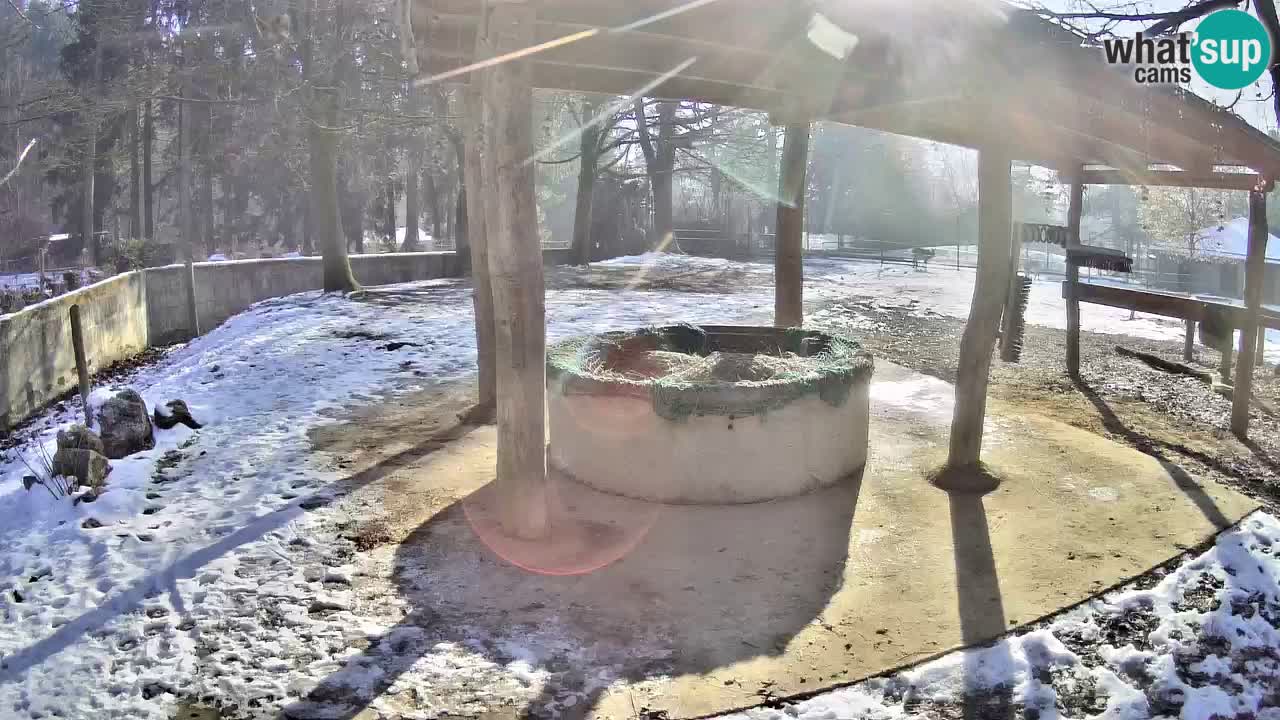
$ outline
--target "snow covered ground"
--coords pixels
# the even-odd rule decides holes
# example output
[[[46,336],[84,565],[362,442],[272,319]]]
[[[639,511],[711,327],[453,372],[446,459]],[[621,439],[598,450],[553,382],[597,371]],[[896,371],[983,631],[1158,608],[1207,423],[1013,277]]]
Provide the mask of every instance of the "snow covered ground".
[[[364,301],[307,293],[263,302],[128,379],[152,407],[182,397],[205,428],[157,431],[157,448],[114,463],[108,491],[93,503],[72,504],[22,487],[19,453],[34,454],[33,444],[0,456],[0,694],[0,718],[95,717],[168,718],[179,697],[205,698],[265,713],[304,695],[388,627],[352,613],[353,558],[328,544],[334,534],[320,531],[333,484],[346,474],[312,452],[307,431],[329,421],[326,412],[473,373],[474,365],[470,288],[462,281],[444,280],[378,288]],[[1232,651],[1280,641],[1258,623],[1277,621],[1280,524],[1258,514],[1204,557],[1182,568],[1175,585],[1118,597],[1092,610],[1095,626],[1114,607],[1149,603],[1160,623],[1146,650],[1117,649],[1097,668],[1071,660],[1069,633],[1090,626],[1087,613],[979,653],[953,656],[900,679],[859,686],[792,709],[809,717],[848,717],[848,707],[892,715],[897,688],[925,698],[955,689],[957,674],[1007,680],[1017,697],[1051,708],[1039,670],[1066,667],[1087,674],[1126,717],[1145,717],[1123,670],[1138,664],[1165,674],[1177,656],[1174,630],[1189,638],[1191,624],[1223,629]],[[547,294],[549,338],[662,322],[744,322],[769,318],[773,292],[767,283],[735,283],[725,294],[638,289],[608,290],[552,281]],[[816,259],[806,263],[806,297],[814,309],[827,299],[860,295],[955,317],[967,315],[973,272],[902,268]],[[767,279],[770,267],[710,259],[648,255],[611,261],[607,268],[640,273],[733,270]],[[1131,322],[1126,311],[1086,307],[1084,329],[1178,339],[1182,326],[1145,315]],[[427,678],[494,670],[492,662],[462,647],[413,648]],[[1237,670],[1221,655],[1198,670],[1249,687],[1280,687],[1273,655]],[[1205,573],[1222,579],[1219,610],[1195,616],[1171,610],[1177,592]],[[1028,321],[1061,327],[1065,316],[1056,283],[1034,287]],[[35,438],[52,451],[55,430],[76,418],[75,402],[34,422]],[[1241,592],[1269,603],[1248,622],[1226,615]],[[536,654],[496,669],[537,685]],[[1239,701],[1196,690],[1203,706]]]

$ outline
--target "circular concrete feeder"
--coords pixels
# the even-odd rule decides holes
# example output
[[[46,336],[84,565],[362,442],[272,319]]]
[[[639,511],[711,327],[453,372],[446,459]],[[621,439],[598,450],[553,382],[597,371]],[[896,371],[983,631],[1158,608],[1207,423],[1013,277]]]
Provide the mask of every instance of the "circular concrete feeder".
[[[680,325],[575,338],[552,346],[548,354],[548,407],[551,439],[550,462],[560,470],[596,489],[629,497],[671,503],[708,504],[750,503],[795,495],[836,483],[865,465],[868,438],[869,384],[873,365],[871,355],[850,339],[814,331],[765,327]]]

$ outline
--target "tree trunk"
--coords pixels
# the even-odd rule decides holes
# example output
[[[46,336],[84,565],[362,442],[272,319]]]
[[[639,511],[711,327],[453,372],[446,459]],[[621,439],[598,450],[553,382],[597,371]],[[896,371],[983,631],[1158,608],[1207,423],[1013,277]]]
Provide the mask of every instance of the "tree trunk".
[[[184,280],[187,310],[188,328],[192,338],[200,335],[196,302],[194,270],[195,220],[192,210],[191,195],[191,163],[192,159],[191,144],[191,109],[184,100],[179,105],[179,130],[178,143],[179,147],[178,188],[179,220],[181,231],[181,243],[180,248],[185,266],[184,273]],[[184,88],[181,94],[183,98],[191,97],[188,90]]]
[[[213,196],[214,179],[208,146],[210,138],[206,136],[204,152],[205,156],[203,181],[201,185],[202,196],[201,200],[202,236],[204,240],[204,253],[206,257],[215,251],[216,240]]]
[[[315,254],[315,244],[313,240],[316,225],[315,214],[313,210],[314,202],[313,198],[316,192],[314,186],[301,203],[303,207],[302,236],[300,250],[302,255],[311,256]],[[311,151],[313,163],[315,158],[315,148],[310,144],[311,140],[309,138],[309,147]],[[314,177],[314,163],[313,165],[313,179]],[[343,250],[345,254],[345,244]]]
[[[144,104],[143,129],[142,173],[143,205],[144,220],[143,225],[143,236],[148,240],[154,240],[154,220],[155,216],[154,189],[152,175],[153,164],[152,159],[154,135],[152,103],[149,98]]]
[[[803,235],[807,162],[810,131],[809,124],[786,124],[776,225],[775,248],[775,327],[800,327],[803,323]]]
[[[81,228],[91,267],[99,265],[101,259],[95,230],[95,208],[96,194],[95,177],[97,170],[98,119],[96,115],[98,108],[90,106],[82,114],[82,124],[86,129],[87,141],[82,170],[82,190],[84,197],[82,204]],[[100,92],[101,66],[102,57],[100,49],[94,51],[94,64],[92,93],[95,97]]]
[[[426,206],[431,217],[432,229],[431,234],[434,242],[438,242],[444,239],[442,233],[440,213],[440,203],[438,189],[431,171],[425,171],[422,177]]]
[[[292,196],[287,193],[282,193],[280,205],[276,219],[276,237],[286,247],[295,242],[296,230],[296,217],[294,213],[294,202]]]
[[[419,170],[415,156],[412,152],[409,158],[409,166],[406,173],[405,199],[406,203],[404,252],[411,252],[419,249],[418,235],[420,214],[418,184]]]
[[[455,210],[455,250],[461,258],[469,258],[469,232],[467,212],[467,190],[465,184],[460,183]]]
[[[648,121],[643,99],[636,99],[634,105],[639,142],[646,162],[646,173],[649,179],[653,203],[654,224],[653,229],[653,248],[661,250],[674,243],[673,231],[673,178],[675,154],[674,136],[676,103],[665,101],[658,103],[658,135],[656,142],[652,139],[648,126]]]
[[[1009,158],[998,151],[982,150],[979,157],[979,257],[970,316],[961,338],[948,466],[955,468],[971,467],[980,460],[990,363],[1009,282],[1012,228],[1012,198]]]
[[[465,165],[465,145],[462,134],[448,129],[446,134],[454,150],[458,183],[458,192],[453,210],[454,218],[454,247],[460,258],[469,260],[467,204],[467,179]]]
[[[350,192],[350,175],[345,173],[340,186],[343,190],[343,196],[355,199],[347,205],[347,209],[358,213],[359,217],[355,219],[344,218],[343,233],[344,241],[346,248],[353,248],[357,254],[365,253],[364,212],[364,207],[367,203],[365,194],[362,189],[357,195]]]
[[[94,215],[96,148],[97,137],[96,126],[96,118],[85,116],[82,121],[86,131],[86,141],[85,150],[82,160],[82,183],[81,230],[84,245],[90,266],[97,266],[100,261],[97,242],[94,232]]]
[[[394,246],[396,238],[396,195],[394,181],[388,180],[385,187],[385,199],[382,234],[386,241]]]
[[[350,267],[340,214],[337,171],[338,137],[335,128],[337,120],[337,98],[334,91],[326,91],[321,102],[325,107],[322,117],[323,127],[313,124],[310,130],[312,185],[311,205],[313,230],[318,233],[320,249],[323,257],[323,287],[325,292],[349,292],[359,288]]]
[[[654,207],[654,230],[655,246],[650,249],[663,250],[674,242],[673,229],[673,187],[671,171],[658,168],[650,178]]]
[[[444,233],[445,241],[453,237],[453,213],[450,211],[453,207],[453,188],[451,187],[448,192],[444,192],[444,201],[440,206],[440,218],[443,218],[444,227],[440,228]]]
[[[548,532],[545,444],[545,314],[542,260],[534,194],[535,167],[525,160],[533,155],[531,69],[528,60],[510,60],[487,70],[482,92],[487,147],[484,197],[490,202],[487,223],[496,325],[498,448],[497,477],[498,511],[505,532],[521,538],[539,538]],[[532,3],[492,5],[487,34],[496,55],[517,51],[533,45],[535,15]]]
[[[141,176],[140,159],[140,133],[138,125],[138,107],[136,103],[131,104],[127,119],[130,145],[130,205],[129,210],[130,220],[129,233],[131,238],[137,238],[141,236],[142,229],[141,216],[141,193],[140,180]]]
[[[344,208],[342,218],[344,229],[344,236],[348,248],[356,248],[358,252],[363,252],[365,232],[365,216],[369,202],[366,191],[362,189],[356,192],[348,194],[348,201]]]
[[[247,228],[246,217],[248,209],[249,197],[246,178],[242,175],[236,175],[235,180],[235,205],[236,211],[234,220],[235,224],[234,233],[230,250],[234,255],[244,243],[245,239],[243,235],[247,235]]]
[[[212,102],[206,102],[203,107],[205,118],[201,150],[204,175],[201,206],[203,222],[203,233],[206,257],[215,251],[216,241],[214,197],[214,106]],[[206,67],[212,67],[214,60],[214,52],[212,40],[204,42]],[[208,80],[206,80],[200,96],[205,100],[212,100],[212,95],[207,86]]]
[[[591,124],[583,128],[580,137],[580,168],[578,178],[575,208],[575,214],[571,254],[575,263],[582,266],[587,266],[591,260],[592,248],[591,228],[592,224],[594,186],[598,169],[599,141],[600,130],[597,125]],[[594,117],[596,110],[593,103],[585,103],[582,109],[583,119]]]
[[[232,182],[228,174],[224,172],[221,178],[221,182],[223,206],[220,247],[222,252],[226,254],[229,260],[234,250],[234,231],[236,220],[236,206],[231,193]]]
[[[338,180],[338,112],[341,102],[339,90],[343,85],[344,71],[348,62],[343,56],[344,9],[342,0],[336,0],[335,7],[334,45],[330,53],[335,62],[329,82],[329,89],[314,90],[312,109],[320,117],[320,122],[310,122],[309,130],[312,191],[309,200],[309,216],[313,232],[318,233],[323,269],[323,288],[325,292],[347,292],[360,289],[351,271],[342,224]],[[307,11],[310,21],[314,21],[311,4],[308,0]]]
[[[483,409],[494,408],[496,403],[495,352],[495,326],[493,294],[489,269],[485,206],[485,190],[482,151],[485,139],[482,124],[482,101],[477,87],[481,81],[473,80],[473,87],[467,90],[466,102],[470,140],[465,143],[463,159],[466,177],[474,190],[467,194],[466,215],[467,219],[470,268],[472,280],[478,369],[478,405]],[[477,47],[477,61],[482,57]]]

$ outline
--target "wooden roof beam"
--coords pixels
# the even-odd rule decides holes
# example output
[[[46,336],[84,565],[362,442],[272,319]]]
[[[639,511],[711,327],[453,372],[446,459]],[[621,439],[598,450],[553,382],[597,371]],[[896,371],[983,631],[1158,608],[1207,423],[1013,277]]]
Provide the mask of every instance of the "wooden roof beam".
[[[1182,171],[1150,170],[1137,174],[1111,169],[1085,169],[1080,174],[1079,180],[1085,184],[1108,185],[1118,184],[1125,185],[1208,188],[1212,189],[1268,192],[1275,186],[1273,181],[1255,173],[1190,172]]]
[[[1193,93],[1134,84],[1129,77],[1078,51],[1071,53],[1070,65],[1074,71],[1064,76],[1061,86],[1080,98],[1094,98],[1109,112],[1120,113],[1175,134],[1189,143],[1205,148],[1203,160],[1184,162],[1189,168],[1214,164],[1237,164],[1247,166],[1260,173],[1273,176],[1280,175],[1280,144],[1228,111],[1217,107]]]

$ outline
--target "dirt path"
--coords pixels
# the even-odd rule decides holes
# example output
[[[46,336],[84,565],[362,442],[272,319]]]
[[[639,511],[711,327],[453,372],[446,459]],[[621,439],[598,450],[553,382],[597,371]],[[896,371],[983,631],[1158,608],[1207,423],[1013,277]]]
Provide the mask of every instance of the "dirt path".
[[[1099,475],[1131,482],[1138,466],[1106,471],[1093,462],[1117,448],[1094,435],[1031,419],[1041,414],[1105,436],[1125,433],[1108,431],[1108,424],[1143,421],[1141,437],[1134,430],[1133,445],[1168,437],[1187,449],[1174,458],[1170,446],[1152,445],[1145,451],[1184,466],[1186,452],[1216,459],[1226,439],[1205,431],[1187,438],[1178,425],[1135,402],[1094,405],[1088,390],[1055,388],[1051,391],[1003,379],[993,393],[992,416],[996,423],[991,458],[998,466],[1023,467],[1022,475],[988,500],[972,521],[983,532],[962,532],[959,537],[991,537],[990,546],[975,553],[972,565],[1002,579],[999,589],[961,595],[959,626],[951,620],[958,602],[921,578],[943,578],[942,587],[969,588],[972,574],[950,578],[947,573],[967,554],[952,550],[944,529],[957,522],[956,508],[903,507],[901,503],[930,503],[932,488],[891,483],[884,471],[911,454],[897,445],[925,442],[924,464],[934,467],[945,447],[933,441],[945,435],[946,410],[943,395],[913,392],[904,407],[931,416],[929,432],[886,428],[871,444],[879,453],[876,478],[856,504],[861,524],[828,555],[841,558],[842,590],[831,597],[808,595],[831,570],[818,562],[812,575],[779,584],[779,578],[795,573],[794,562],[757,567],[761,554],[739,551],[745,539],[738,528],[752,527],[767,536],[771,529],[842,527],[847,535],[850,519],[825,524],[808,517],[785,519],[777,515],[782,505],[771,506],[768,518],[729,523],[716,535],[713,522],[684,522],[667,512],[654,553],[629,557],[627,562],[572,582],[545,582],[540,575],[515,570],[474,538],[460,502],[493,477],[494,428],[454,422],[455,415],[470,404],[468,386],[443,387],[387,405],[361,410],[346,422],[312,433],[312,442],[359,478],[358,487],[340,503],[338,525],[359,556],[360,582],[354,603],[359,617],[377,616],[379,624],[397,623],[356,660],[321,684],[289,717],[306,717],[311,710],[345,705],[363,709],[367,700],[351,679],[366,667],[384,667],[389,676],[379,706],[381,711],[412,713],[439,702],[458,709],[532,706],[564,715],[569,707],[593,708],[604,717],[629,717],[625,701],[680,717],[755,704],[776,694],[789,697],[814,685],[839,684],[843,675],[823,676],[822,668],[842,668],[852,679],[876,670],[859,664],[879,654],[896,658],[882,670],[964,643],[986,639],[1045,611],[1022,595],[1079,589],[1078,601],[1167,557],[1175,548],[1167,534],[1145,532],[1141,523],[1124,525],[1135,533],[1120,539],[1117,526],[1101,537],[1065,495],[1044,504],[1043,493],[1060,491],[1056,479],[1071,477],[1064,489]],[[382,658],[400,635],[413,635],[423,647],[457,644],[465,637],[476,654],[471,666],[423,683],[409,667],[419,650],[403,652],[403,662]],[[885,573],[896,564],[870,555],[872,539],[888,532],[895,554],[909,547],[912,563],[925,563],[931,571],[900,587]],[[761,598],[756,616],[722,622],[745,605],[737,600],[707,603],[704,593],[688,608],[675,601],[706,581],[735,598]],[[1183,504],[1174,497],[1139,497],[1110,511],[1125,518],[1175,509]],[[1109,563],[1124,565],[1128,552],[1145,542],[1161,547],[1118,570],[1110,582],[1076,578],[1070,571],[1090,573]],[[1050,555],[1071,560],[1078,555],[1089,562],[1063,565],[1042,556],[1050,537],[1042,532],[1066,506],[1074,520],[1051,535],[1060,543]],[[519,685],[521,656],[529,650],[511,645],[527,640],[534,649],[529,666],[544,674],[541,695]],[[927,538],[915,528],[902,537],[893,535],[896,519],[940,516],[925,526],[943,534]],[[734,653],[704,659],[706,666],[665,665],[723,645],[722,638],[733,637]],[[565,663],[567,647],[590,648],[588,668],[600,677],[582,676]],[[918,376],[883,362],[880,373],[887,386],[916,385]],[[631,667],[630,655],[617,655],[618,646],[653,660],[634,677],[608,675]],[[770,548],[824,545],[800,534],[763,543]],[[925,636],[896,634],[894,628],[913,625],[928,616],[934,630]],[[777,633],[778,608],[794,608],[801,618]],[[1058,474],[1036,470],[1054,464],[1035,452],[1077,463]],[[1167,531],[1185,531],[1191,524],[1185,515],[1175,520],[1155,520]],[[699,572],[672,575],[674,558],[699,558],[688,564]],[[673,697],[698,697],[708,704],[665,704]],[[864,332],[867,343],[896,341],[895,337]],[[649,679],[650,675],[679,677],[673,686]],[[688,629],[681,634],[662,635],[667,623]],[[1206,534],[1176,544],[1184,549],[1197,545]],[[962,607],[980,601],[996,605],[976,607],[965,617]],[[951,327],[930,327],[935,338],[945,337]],[[662,652],[683,643],[690,645],[669,658]],[[937,396],[936,407],[923,407],[916,401]],[[921,354],[916,359],[944,364],[945,359]],[[823,509],[841,506],[813,495]],[[616,696],[617,681],[623,681],[629,695]],[[571,495],[577,503],[589,502],[580,489]],[[929,647],[915,647],[910,638],[929,641]],[[866,313],[848,319],[866,326]],[[902,319],[886,316],[875,322],[900,323]],[[948,387],[930,379],[937,392],[945,393]],[[723,566],[727,575],[719,579],[712,569]],[[880,399],[881,413],[893,400]],[[1099,537],[1119,543],[1109,549]],[[811,625],[810,616],[819,616],[822,623]],[[911,600],[913,587],[924,595]],[[658,606],[664,614],[645,614]],[[791,593],[784,602],[773,595]],[[923,465],[907,473],[918,476]]]

